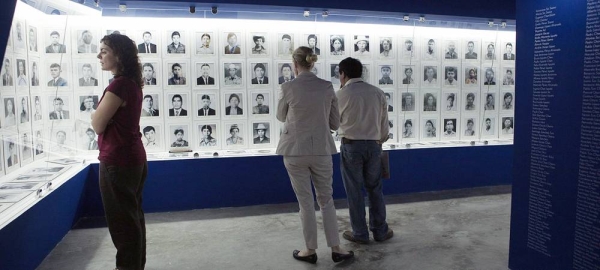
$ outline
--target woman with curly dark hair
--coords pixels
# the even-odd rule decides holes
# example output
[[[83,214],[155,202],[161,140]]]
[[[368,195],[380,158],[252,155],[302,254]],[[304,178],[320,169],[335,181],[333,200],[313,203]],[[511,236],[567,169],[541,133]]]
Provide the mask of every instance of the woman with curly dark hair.
[[[139,124],[141,112],[143,82],[137,48],[133,41],[126,36],[115,33],[102,37],[98,57],[103,71],[109,71],[114,75],[114,79],[105,90],[96,110],[92,115],[92,126],[99,137],[98,141],[100,166],[99,171],[100,187],[107,223],[112,240],[117,250],[116,261],[117,269],[144,269],[146,258],[146,238],[144,214],[142,208],[142,192],[147,173],[147,167],[146,154],[142,143]]]

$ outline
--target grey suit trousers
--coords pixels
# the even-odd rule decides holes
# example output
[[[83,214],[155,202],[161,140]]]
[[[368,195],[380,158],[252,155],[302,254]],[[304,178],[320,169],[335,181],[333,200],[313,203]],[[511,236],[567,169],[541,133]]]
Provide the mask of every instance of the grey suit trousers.
[[[317,249],[317,226],[313,195],[311,187],[311,178],[316,192],[316,196],[322,216],[325,235],[328,247],[338,246],[340,244],[337,220],[337,215],[332,196],[333,191],[332,186],[333,164],[331,155],[321,155],[317,156],[284,156],[284,164],[287,170],[291,183],[299,204],[300,214],[306,246],[307,249]]]

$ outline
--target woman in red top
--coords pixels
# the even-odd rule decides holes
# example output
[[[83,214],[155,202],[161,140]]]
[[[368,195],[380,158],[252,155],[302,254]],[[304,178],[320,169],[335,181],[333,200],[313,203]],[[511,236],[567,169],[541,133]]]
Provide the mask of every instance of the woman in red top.
[[[137,48],[132,40],[125,35],[111,34],[101,39],[99,58],[102,70],[109,71],[114,75],[114,79],[105,90],[96,111],[92,116],[92,126],[99,136],[100,184],[100,189],[109,231],[113,242],[117,250],[116,261],[117,269],[144,269],[146,258],[146,238],[144,214],[142,208],[142,192],[147,173],[146,153],[143,147],[139,125],[141,111],[143,82]]]

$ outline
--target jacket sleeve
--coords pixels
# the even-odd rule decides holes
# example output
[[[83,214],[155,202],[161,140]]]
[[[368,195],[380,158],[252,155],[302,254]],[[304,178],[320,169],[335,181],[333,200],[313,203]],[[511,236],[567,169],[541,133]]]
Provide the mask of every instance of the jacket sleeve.
[[[333,96],[331,104],[331,109],[329,117],[329,126],[331,130],[336,130],[339,128],[340,124],[340,114],[338,104],[338,100],[332,85],[330,83],[329,88],[330,92],[334,92],[332,96]]]
[[[287,115],[289,106],[285,98],[283,86],[282,87],[279,91],[278,98],[278,104],[276,118],[281,122],[285,122],[286,120]]]

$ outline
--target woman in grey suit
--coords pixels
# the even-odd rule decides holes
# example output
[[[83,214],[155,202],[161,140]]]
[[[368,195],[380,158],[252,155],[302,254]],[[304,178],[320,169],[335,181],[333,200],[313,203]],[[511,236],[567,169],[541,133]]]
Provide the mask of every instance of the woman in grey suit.
[[[295,259],[315,264],[317,260],[317,226],[314,207],[313,193],[311,187],[311,178],[317,195],[316,198],[321,210],[327,245],[332,249],[332,258],[334,262],[341,262],[354,256],[352,251],[348,252],[340,248],[336,212],[332,197],[332,176],[333,172],[332,155],[338,153],[329,130],[338,130],[340,118],[336,96],[331,82],[320,79],[310,71],[318,58],[310,48],[302,46],[293,52],[293,64],[295,68],[296,79],[282,84],[279,96],[277,115],[277,119],[284,123],[283,129],[276,153],[284,156],[284,163],[299,204],[306,249],[301,251],[295,250],[292,255]]]

